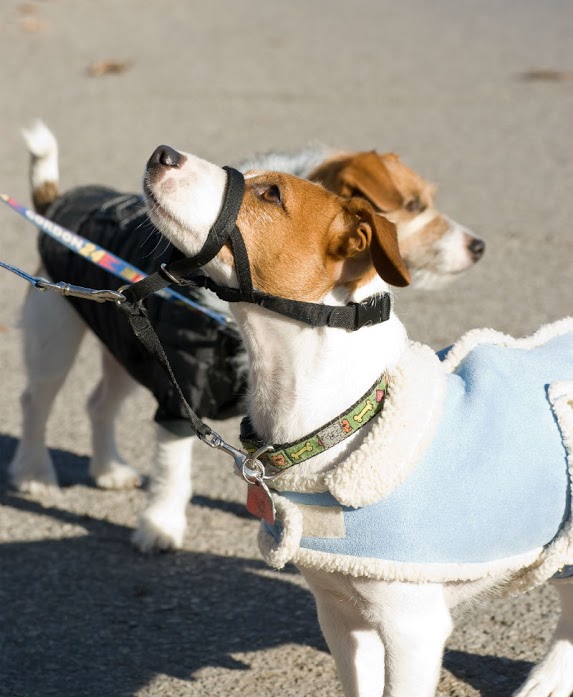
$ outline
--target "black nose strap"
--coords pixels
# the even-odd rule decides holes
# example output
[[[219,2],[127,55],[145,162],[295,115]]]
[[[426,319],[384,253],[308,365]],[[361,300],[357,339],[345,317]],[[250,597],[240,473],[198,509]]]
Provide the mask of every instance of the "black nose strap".
[[[125,289],[124,294],[128,301],[135,302],[142,300],[157,291],[192,273],[212,260],[229,239],[234,249],[236,237],[240,237],[236,224],[244,193],[244,178],[241,172],[231,167],[223,167],[227,174],[226,189],[221,210],[202,248],[195,256],[180,258],[174,261],[160,271],[147,277]],[[252,286],[249,272],[245,289],[247,293]],[[242,245],[243,251],[244,245],[241,238],[238,248]]]
[[[222,208],[202,248],[194,257],[189,259],[198,265],[192,270],[203,266],[213,259],[230,238],[236,226],[236,222],[244,196],[244,176],[237,170],[226,165],[223,169],[227,172],[227,183]],[[177,271],[170,267],[170,271]]]

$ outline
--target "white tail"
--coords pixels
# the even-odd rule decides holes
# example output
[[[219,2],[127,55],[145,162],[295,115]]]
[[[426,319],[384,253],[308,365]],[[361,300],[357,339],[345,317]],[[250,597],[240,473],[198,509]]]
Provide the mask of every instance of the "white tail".
[[[37,211],[42,212],[59,196],[58,144],[55,136],[41,120],[38,120],[28,128],[22,129],[22,134],[31,157],[30,166],[30,180],[32,191],[32,197]]]

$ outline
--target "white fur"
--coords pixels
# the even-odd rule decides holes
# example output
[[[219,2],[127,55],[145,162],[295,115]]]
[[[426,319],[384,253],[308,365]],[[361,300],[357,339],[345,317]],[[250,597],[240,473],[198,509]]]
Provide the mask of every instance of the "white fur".
[[[320,623],[333,656],[347,697],[392,697],[433,697],[438,682],[443,648],[452,627],[450,609],[507,582],[507,571],[464,583],[408,583],[361,578],[335,571],[331,573],[306,568],[302,559],[301,569],[316,597]],[[394,314],[389,322],[353,333],[330,328],[312,329],[248,304],[240,304],[232,308],[245,340],[251,362],[249,412],[253,424],[261,437],[269,442],[292,440],[326,422],[357,399],[381,373],[393,369],[407,346],[405,332]],[[564,615],[547,657],[534,672],[519,697],[565,697],[571,687],[571,654],[573,650],[573,583],[560,584]],[[310,461],[316,478],[340,458],[340,450],[333,449]],[[190,226],[184,240],[185,251],[196,254],[204,238]],[[294,538],[302,531],[301,520],[294,515],[290,524]],[[220,276],[226,275],[220,261],[211,262],[211,271]],[[195,176],[186,166],[176,175],[181,178]],[[190,210],[200,202],[190,199],[185,210]],[[349,298],[335,298],[328,301],[346,302]],[[353,361],[347,358],[354,355],[361,359]]]
[[[404,241],[421,230],[438,216],[438,211],[433,208],[428,208],[411,220],[403,225],[400,230],[400,240]]]
[[[182,546],[186,527],[185,509],[192,493],[191,476],[192,437],[182,438],[173,434],[157,423],[156,428],[156,450],[154,460],[154,472],[150,487],[150,500],[140,518],[138,527],[133,536],[134,543],[145,553],[159,550],[178,549]]]
[[[54,400],[64,381],[76,355],[85,330],[84,324],[69,302],[57,295],[32,291],[26,298],[22,318],[25,364],[28,382],[21,399],[23,422],[22,435],[9,470],[12,482],[19,490],[35,495],[57,488],[57,477],[45,440],[46,423]],[[156,448],[151,479],[149,505],[141,516],[138,529],[134,535],[134,543],[144,552],[176,548],[182,547],[186,526],[185,509],[191,494],[191,458],[193,438],[179,438],[157,424]],[[92,429],[92,454],[89,471],[96,484],[101,488],[120,489],[140,486],[140,476],[120,457],[115,438],[115,422],[119,410],[135,384],[123,367],[102,347],[102,378],[87,401]]]
[[[32,494],[57,485],[57,478],[45,441],[46,424],[53,402],[65,379],[76,355],[86,327],[70,304],[58,295],[33,291],[27,295],[22,316],[22,324],[24,344],[24,359],[28,381],[21,399],[23,416],[22,436],[10,467],[10,477],[18,489]],[[101,488],[130,488],[139,484],[139,477],[119,456],[115,442],[114,429],[115,418],[123,400],[131,390],[133,381],[106,350],[103,355],[103,376],[89,400],[88,409],[92,424],[93,455],[90,464],[90,474]]]
[[[45,125],[41,120],[38,120],[28,128],[22,129],[22,134],[27,145],[29,151],[35,160],[34,165],[31,171],[31,183],[33,189],[47,182],[57,182],[59,178],[58,155],[58,148],[57,141],[53,134]]]
[[[302,178],[306,178],[326,160],[336,155],[337,151],[321,144],[310,145],[295,152],[269,152],[251,157],[240,162],[236,167],[242,172],[248,172],[252,170],[265,170],[289,173]]]
[[[148,208],[151,219],[165,231],[176,246],[182,249],[186,247],[186,226],[191,223],[204,241],[221,208],[227,179],[226,172],[219,167],[187,153],[182,153],[187,159],[184,167],[185,173],[192,172],[191,176],[181,177],[180,173],[183,168],[173,168],[163,177],[159,186],[153,187],[155,201],[148,200]]]

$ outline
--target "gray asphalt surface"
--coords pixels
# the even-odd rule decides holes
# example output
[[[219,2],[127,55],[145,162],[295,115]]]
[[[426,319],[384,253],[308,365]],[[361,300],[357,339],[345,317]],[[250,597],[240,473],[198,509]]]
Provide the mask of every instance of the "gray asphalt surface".
[[[323,1],[193,3],[182,0],[38,0],[31,2],[1,0],[0,17],[0,189],[27,203],[27,160],[18,130],[40,115],[59,136],[63,186],[97,182],[137,191],[146,158],[158,143],[169,143],[224,165],[272,148],[296,148],[314,140],[345,148],[396,150],[405,161],[440,186],[439,206],[487,238],[488,250],[480,265],[449,289],[431,294],[404,290],[396,305],[412,336],[439,349],[473,326],[490,326],[519,336],[572,311],[571,277],[573,269],[571,127],[573,100],[572,16],[565,0],[487,0]],[[62,485],[62,494],[33,499],[9,489],[5,472],[21,430],[18,397],[24,383],[17,321],[25,283],[0,272],[0,695],[4,697],[180,697],[201,696],[290,697],[340,695],[333,665],[316,623],[312,599],[294,568],[275,574],[260,561],[255,542],[257,523],[243,511],[244,492],[225,459],[201,451],[194,474],[194,496],[189,508],[190,528],[183,552],[144,559],[128,543],[146,493],[97,491],[88,479],[89,431],[83,405],[98,376],[97,344],[89,337],[52,413],[48,436]],[[511,601],[490,600],[466,614],[449,641],[439,692],[443,697],[510,696],[545,649],[556,618],[555,596],[548,587]],[[153,401],[140,390],[121,419],[120,436],[126,458],[147,473],[151,449]],[[7,209],[0,208],[0,259],[36,271],[35,231]],[[89,77],[87,67],[103,59],[129,62],[123,73]],[[230,440],[236,436],[237,420],[216,425]],[[540,69],[554,72],[523,76]]]

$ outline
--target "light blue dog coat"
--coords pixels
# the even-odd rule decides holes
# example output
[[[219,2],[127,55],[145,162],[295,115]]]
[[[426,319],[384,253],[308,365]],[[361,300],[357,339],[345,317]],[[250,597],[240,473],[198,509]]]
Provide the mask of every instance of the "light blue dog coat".
[[[404,482],[370,505],[342,505],[330,491],[314,492],[282,491],[277,499],[281,515],[274,527],[264,523],[261,539],[262,552],[270,557],[285,544],[292,552],[292,560],[303,565],[375,577],[414,580],[428,576],[441,580],[468,578],[501,568],[517,569],[532,565],[555,544],[561,557],[552,573],[573,561],[571,525],[571,444],[564,432],[573,440],[573,381],[573,357],[573,323],[560,323],[544,328],[528,340],[513,340],[504,336],[503,345],[480,340],[476,332],[460,341],[462,345],[471,337],[469,352],[454,344],[442,365],[445,378],[444,398],[433,436]],[[295,545],[288,516],[301,516],[300,538]]]

